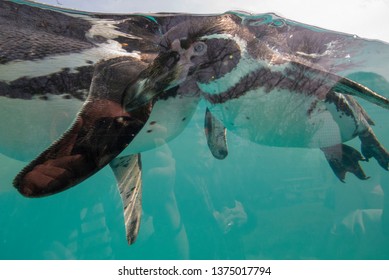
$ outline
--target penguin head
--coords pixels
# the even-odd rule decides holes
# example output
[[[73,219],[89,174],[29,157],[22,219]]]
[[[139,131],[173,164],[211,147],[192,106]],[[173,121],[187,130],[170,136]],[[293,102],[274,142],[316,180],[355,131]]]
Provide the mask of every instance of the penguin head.
[[[207,83],[213,80],[221,77],[228,73],[236,66],[240,59],[243,50],[240,44],[238,35],[240,27],[235,18],[229,14],[216,17],[206,17],[194,18],[184,22],[169,30],[162,39],[160,45],[162,50],[160,55],[164,56],[174,62],[174,67],[171,68],[172,75],[171,85],[178,84],[188,79],[203,83]]]
[[[178,24],[163,35],[159,43],[160,50],[158,54],[151,64],[144,70],[140,73],[136,83],[132,84],[125,94],[124,105],[127,111],[129,111],[142,104],[146,103],[159,94],[180,85],[184,82],[188,81],[204,83],[208,83],[225,75],[234,69],[241,58],[242,46],[239,42],[238,36],[239,32],[239,25],[231,14],[227,14],[217,17],[190,17],[186,20]]]

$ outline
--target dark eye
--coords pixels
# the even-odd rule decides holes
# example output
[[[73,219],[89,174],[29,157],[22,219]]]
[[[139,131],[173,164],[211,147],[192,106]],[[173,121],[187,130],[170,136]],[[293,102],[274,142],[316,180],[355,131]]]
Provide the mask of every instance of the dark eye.
[[[196,42],[193,47],[194,51],[199,54],[203,54],[205,52],[206,48],[206,44],[203,42]]]

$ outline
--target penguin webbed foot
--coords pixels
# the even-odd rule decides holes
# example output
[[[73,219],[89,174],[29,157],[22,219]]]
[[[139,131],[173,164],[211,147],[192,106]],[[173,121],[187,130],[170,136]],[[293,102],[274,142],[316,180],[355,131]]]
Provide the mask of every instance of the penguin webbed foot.
[[[334,146],[322,148],[321,149],[324,153],[329,164],[333,171],[340,181],[345,182],[345,177],[347,172],[354,174],[358,178],[362,180],[366,180],[371,177],[366,176],[361,166],[360,167],[359,161],[367,161],[367,159],[362,156],[360,152],[353,148],[344,144],[339,144]]]
[[[144,125],[149,114],[148,110],[137,112],[134,111],[132,116],[125,112],[122,112],[120,104],[107,100],[97,100],[86,104],[78,117],[69,130],[28,165],[16,176],[13,183],[20,193],[28,197],[38,197],[50,195],[63,191],[78,184],[101,169],[118,155],[134,138]]]
[[[368,131],[358,136],[360,137],[361,143],[361,149],[362,153],[367,160],[373,157],[374,157],[383,169],[388,170],[389,170],[389,154],[387,150],[380,144],[376,137],[371,131]]]

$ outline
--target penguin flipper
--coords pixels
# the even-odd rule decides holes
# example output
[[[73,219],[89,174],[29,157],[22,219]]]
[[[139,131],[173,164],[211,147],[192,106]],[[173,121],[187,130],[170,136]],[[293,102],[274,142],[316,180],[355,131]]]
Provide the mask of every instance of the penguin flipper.
[[[117,158],[111,161],[110,165],[115,175],[117,181],[120,194],[123,204],[125,228],[126,228],[126,234],[127,240],[130,245],[134,243],[138,235],[142,212],[142,190],[141,167],[141,158],[139,153],[135,155],[125,156]]]
[[[205,115],[204,128],[208,146],[213,156],[218,159],[224,159],[228,155],[228,151],[226,135],[226,129],[222,123],[217,119],[213,115],[207,107]]]
[[[67,132],[21,171],[15,178],[13,183],[20,193],[28,197],[39,197],[49,195],[60,192],[74,186],[94,174],[106,165],[120,153],[133,139],[145,124],[150,113],[150,106],[146,105],[130,113],[123,110],[121,104],[105,99],[99,100],[88,100],[79,114],[76,120]]]
[[[344,144],[339,144],[330,147],[320,148],[324,153],[329,164],[333,171],[340,181],[345,182],[345,177],[347,172],[353,173],[357,177],[362,180],[368,179],[358,161],[367,161],[358,151],[351,147]]]
[[[334,87],[333,90],[340,93],[358,97],[364,99],[369,102],[386,109],[389,109],[389,99],[381,95],[380,95],[367,87],[347,78],[341,78],[338,82]]]
[[[367,87],[357,82],[345,77],[343,77],[329,71],[323,69],[315,68],[298,61],[291,61],[291,65],[293,65],[296,72],[306,76],[305,72],[306,72],[315,76],[320,77],[318,85],[323,86],[326,84],[326,93],[330,92],[330,94],[334,92],[357,97],[361,98],[369,102],[386,109],[389,109],[389,99],[379,94]],[[306,87],[311,87],[311,84],[306,83],[301,86]],[[318,87],[316,90],[320,88]]]

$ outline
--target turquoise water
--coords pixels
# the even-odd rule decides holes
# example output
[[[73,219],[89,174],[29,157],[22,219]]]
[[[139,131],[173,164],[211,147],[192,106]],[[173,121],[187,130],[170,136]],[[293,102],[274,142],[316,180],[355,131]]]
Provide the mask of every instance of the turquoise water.
[[[206,145],[202,127],[203,111],[200,107],[186,131],[168,145],[143,154],[144,187],[142,224],[137,242],[131,246],[127,246],[122,218],[121,202],[111,171],[106,169],[74,188],[54,196],[40,199],[28,199],[20,196],[11,186],[11,178],[24,164],[2,157],[1,184],[0,202],[3,210],[0,214],[2,229],[0,233],[0,259],[253,259],[388,259],[389,237],[383,233],[383,225],[388,223],[388,217],[381,217],[385,199],[382,188],[388,188],[388,174],[373,162],[362,164],[370,179],[363,182],[349,175],[345,184],[340,182],[333,174],[321,152],[317,150],[303,149],[274,148],[255,145],[230,134],[229,141],[230,155],[223,161],[218,161],[211,156]],[[383,143],[389,143],[389,133],[385,127],[385,113],[378,109],[369,111],[377,123],[376,131]]]
[[[121,201],[112,172],[108,167],[76,187],[50,197],[35,199],[23,198],[12,186],[12,178],[27,164],[4,156],[0,156],[0,225],[0,259],[389,259],[389,173],[381,168],[374,160],[360,163],[370,179],[362,181],[349,174],[345,183],[340,182],[333,173],[321,151],[316,149],[279,148],[256,145],[229,132],[228,137],[229,156],[224,160],[217,160],[209,153],[203,129],[205,103],[200,103],[193,118],[183,133],[168,144],[142,154],[143,170],[143,213],[141,227],[138,239],[134,245],[128,246],[125,236]],[[389,98],[389,45],[374,41],[364,41],[365,45],[356,60],[358,70],[342,73]],[[388,111],[363,101],[358,100],[375,122],[374,130],[383,146],[389,147]],[[348,144],[359,149],[360,141],[352,140]]]

